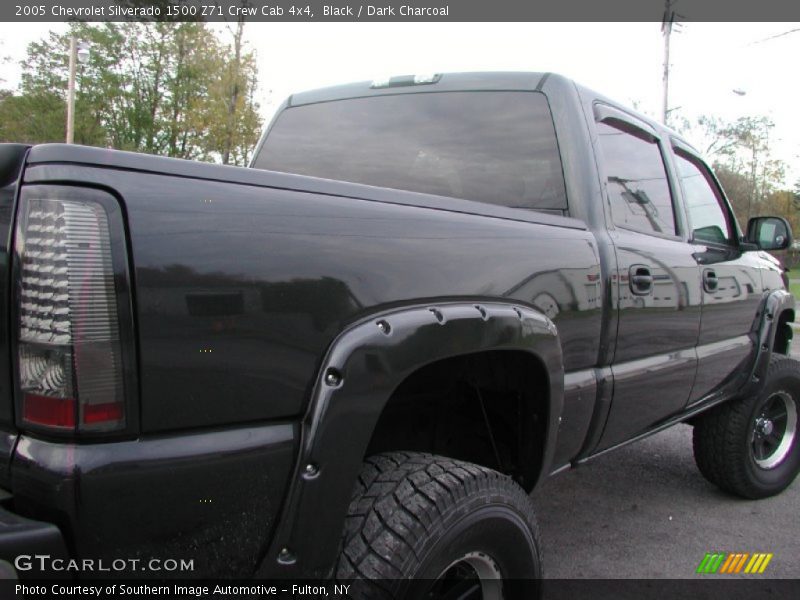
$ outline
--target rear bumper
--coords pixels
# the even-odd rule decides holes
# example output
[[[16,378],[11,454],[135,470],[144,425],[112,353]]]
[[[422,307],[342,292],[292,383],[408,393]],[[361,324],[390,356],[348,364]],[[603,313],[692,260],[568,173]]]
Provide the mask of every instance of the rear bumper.
[[[23,577],[27,571],[35,569],[35,561],[30,560],[36,555],[45,555],[51,558],[67,558],[67,552],[62,533],[55,525],[22,517],[0,506],[0,560],[4,560],[16,567],[18,556],[21,561],[20,573]],[[6,493],[0,490],[0,494]]]
[[[118,442],[79,444],[44,440],[21,434],[10,465],[14,501],[8,507],[33,521],[8,513],[8,547],[11,553],[36,546],[53,555],[47,548],[69,548],[70,558],[95,560],[95,564],[128,561],[190,561],[192,569],[175,573],[137,571],[137,576],[224,577],[245,577],[252,574],[269,541],[287,485],[296,450],[297,426],[291,422],[213,431],[197,431]],[[73,574],[80,578],[85,575],[82,571]]]

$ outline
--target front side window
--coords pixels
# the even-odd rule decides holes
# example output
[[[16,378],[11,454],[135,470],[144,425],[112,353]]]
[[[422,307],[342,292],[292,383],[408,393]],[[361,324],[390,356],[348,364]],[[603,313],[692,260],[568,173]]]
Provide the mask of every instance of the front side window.
[[[567,203],[561,162],[551,113],[545,95],[534,92],[446,92],[385,95],[317,103],[288,108],[278,117],[253,165],[258,168],[452,197],[517,208],[566,211]]]
[[[600,148],[603,156],[612,215],[615,225],[641,232],[675,236],[677,231],[673,204],[662,155],[658,144],[603,122],[597,124]]]
[[[681,181],[692,230],[693,241],[726,244],[731,244],[734,238],[728,212],[723,199],[707,168],[693,158],[676,150],[676,159],[678,174]]]

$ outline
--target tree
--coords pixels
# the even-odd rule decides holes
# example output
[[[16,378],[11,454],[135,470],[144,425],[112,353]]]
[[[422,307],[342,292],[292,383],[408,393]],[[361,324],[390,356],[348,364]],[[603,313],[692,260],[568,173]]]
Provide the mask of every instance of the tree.
[[[715,162],[713,166],[716,175],[730,202],[739,223],[744,225],[748,218],[748,211],[750,207],[752,188],[751,182],[746,174],[731,169],[728,165]]]
[[[781,216],[787,219],[791,225],[794,233],[800,233],[800,213],[797,208],[797,198],[793,191],[787,189],[774,192],[767,197],[763,206],[763,213],[765,214]]]
[[[725,122],[712,117],[701,116],[697,122],[704,145],[705,153],[712,158],[716,170],[728,194],[740,220],[746,221],[749,217],[761,212],[766,199],[781,188],[785,173],[785,164],[781,160],[773,158],[771,151],[770,137],[775,124],[767,117],[742,117],[733,122]]]
[[[4,91],[0,96],[0,142],[35,143],[58,142],[64,141],[66,112],[64,100],[57,94],[45,92],[27,95],[14,95],[8,91]]]
[[[210,124],[209,149],[220,157],[222,164],[246,165],[250,157],[250,153],[258,139],[262,125],[254,98],[255,91],[257,87],[257,68],[254,54],[246,49],[243,37],[244,31],[244,19],[240,18],[234,27],[230,27],[232,42],[226,53],[228,58],[221,66],[221,75],[212,94],[209,114]],[[247,5],[246,0],[242,4]]]
[[[92,48],[90,62],[77,68],[75,141],[79,143],[200,160],[219,160],[243,165],[247,154],[257,141],[261,125],[257,104],[252,102],[255,84],[255,57],[245,50],[240,29],[234,48],[222,44],[205,24],[196,22],[159,23],[107,23],[102,25],[74,23],[67,34],[50,33],[48,37],[29,46],[19,92],[10,103],[4,98],[0,110],[11,112],[19,105],[30,104],[29,127],[23,131],[0,129],[5,140],[17,135],[30,142],[63,140],[68,66],[69,36],[91,42]],[[232,85],[236,91],[232,98],[230,92]],[[220,106],[228,107],[222,115]]]
[[[20,87],[21,95],[26,98],[58,97],[65,106],[68,75],[69,45],[70,34],[89,42],[101,51],[92,51],[89,64],[77,66],[76,75],[75,142],[81,144],[106,146],[107,142],[106,116],[111,102],[120,87],[120,65],[123,59],[119,27],[114,24],[96,27],[81,23],[72,25],[70,33],[61,35],[51,32],[47,38],[29,45],[27,58],[22,61],[23,70]],[[47,140],[30,140],[35,141],[51,141],[55,138],[64,141],[65,118],[57,126],[61,136],[56,136],[54,131],[48,131]],[[47,121],[47,117],[32,109],[29,119]]]

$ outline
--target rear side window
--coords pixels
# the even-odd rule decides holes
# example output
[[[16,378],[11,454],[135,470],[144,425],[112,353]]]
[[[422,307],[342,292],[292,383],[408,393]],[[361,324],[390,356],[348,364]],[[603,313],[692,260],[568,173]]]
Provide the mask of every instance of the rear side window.
[[[551,114],[544,95],[536,92],[447,92],[400,94],[334,101],[289,108],[278,117],[253,165],[258,168],[459,198],[516,208],[566,210],[567,204],[561,163]]]
[[[597,123],[600,146],[604,161],[611,209],[615,225],[641,232],[675,236],[677,232],[673,203],[662,155],[658,144],[604,123]]]

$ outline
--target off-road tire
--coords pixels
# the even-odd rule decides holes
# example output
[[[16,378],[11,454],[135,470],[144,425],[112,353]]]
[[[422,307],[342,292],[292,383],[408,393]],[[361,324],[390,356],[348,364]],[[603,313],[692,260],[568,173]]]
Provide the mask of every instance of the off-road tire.
[[[537,598],[541,574],[541,556],[538,531],[531,501],[525,491],[509,477],[482,466],[427,454],[408,452],[394,452],[368,457],[358,478],[346,522],[342,550],[336,569],[337,580],[353,582],[350,592],[355,598],[435,598],[442,587],[452,584],[453,563],[465,558],[468,569],[477,564],[477,575],[486,564],[495,566],[494,581],[485,580],[482,598]],[[445,572],[447,576],[435,583]]]
[[[797,438],[797,409],[800,405],[800,362],[790,358],[776,355],[771,358],[764,386],[758,395],[731,401],[717,407],[697,418],[693,433],[693,447],[696,464],[705,478],[725,491],[749,499],[760,499],[778,494],[791,484],[800,470],[800,445]],[[755,455],[755,436],[762,433],[758,425],[764,410],[774,403],[776,398],[794,405],[794,433],[790,443],[779,453],[775,455],[776,463],[765,468],[763,458],[760,465]],[[791,410],[783,429],[792,425]],[[776,420],[775,427],[782,427],[781,423]]]

